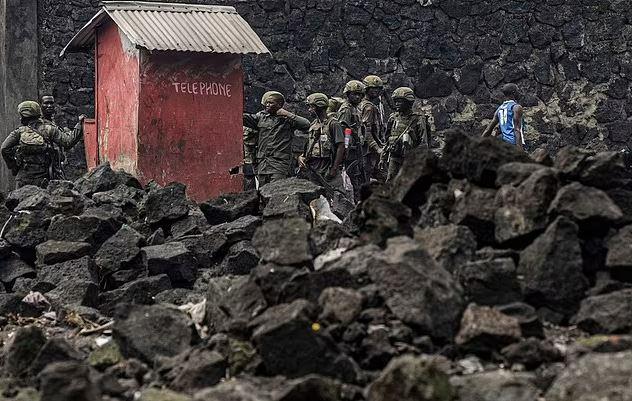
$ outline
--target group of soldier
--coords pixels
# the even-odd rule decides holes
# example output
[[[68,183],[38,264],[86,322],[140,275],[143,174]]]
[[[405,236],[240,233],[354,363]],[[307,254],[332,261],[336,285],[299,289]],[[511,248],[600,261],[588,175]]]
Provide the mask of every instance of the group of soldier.
[[[34,101],[26,101],[19,104],[18,108],[21,124],[17,129],[11,132],[1,145],[1,154],[7,166],[16,178],[16,187],[19,188],[26,185],[33,185],[45,187],[50,180],[61,179],[65,178],[62,164],[65,158],[65,150],[72,148],[83,137],[83,125],[84,115],[79,116],[79,120],[73,129],[61,128],[54,122],[56,107],[54,96],[46,95],[41,98],[41,104]]]
[[[385,119],[382,97],[384,90],[383,79],[371,74],[361,81],[353,80],[346,84],[343,91],[343,98],[329,97],[322,93],[312,93],[306,100],[310,112],[314,118],[311,123],[307,119],[283,109],[285,98],[280,92],[266,92],[262,99],[263,110],[255,114],[244,114],[245,165],[253,167],[249,172],[255,175],[260,186],[292,175],[292,142],[295,130],[307,131],[307,141],[302,153],[298,158],[299,175],[331,189],[340,190],[344,187],[343,181],[347,176],[352,186],[354,197],[358,198],[360,186],[374,180],[391,180],[399,171],[406,153],[418,147],[430,148],[431,130],[426,116],[413,111],[415,96],[411,88],[401,87],[394,90],[391,96],[394,112]]]

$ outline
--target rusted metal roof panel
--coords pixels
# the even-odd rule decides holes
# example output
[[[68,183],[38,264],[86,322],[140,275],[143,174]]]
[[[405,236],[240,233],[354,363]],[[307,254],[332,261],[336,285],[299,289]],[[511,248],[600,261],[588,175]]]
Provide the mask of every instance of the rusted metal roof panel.
[[[61,56],[67,52],[77,50],[93,43],[96,29],[110,18],[135,45],[149,50],[205,52],[210,53],[257,54],[269,53],[269,51],[255,32],[233,7],[166,3],[153,3],[130,1],[109,1],[103,3],[103,7],[88,24],[81,29],[62,51]]]

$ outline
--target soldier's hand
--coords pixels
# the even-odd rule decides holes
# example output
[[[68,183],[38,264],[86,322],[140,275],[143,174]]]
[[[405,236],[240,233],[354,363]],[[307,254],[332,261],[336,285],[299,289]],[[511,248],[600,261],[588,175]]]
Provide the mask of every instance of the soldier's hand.
[[[305,168],[306,166],[306,158],[303,156],[299,156],[298,159],[298,163],[301,168]]]
[[[86,115],[82,114],[78,117],[78,121],[81,122],[82,122],[87,118]]]

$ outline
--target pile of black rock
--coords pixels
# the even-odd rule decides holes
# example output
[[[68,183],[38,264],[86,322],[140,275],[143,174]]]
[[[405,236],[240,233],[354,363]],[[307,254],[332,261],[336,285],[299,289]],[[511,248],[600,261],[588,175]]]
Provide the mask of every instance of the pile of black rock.
[[[111,400],[170,401],[537,401],[631,400],[632,392],[632,177],[620,153],[595,153],[573,148],[562,149],[553,162],[545,153],[528,156],[493,138],[478,139],[456,132],[448,135],[442,158],[426,153],[410,155],[393,184],[365,186],[361,204],[340,222],[314,216],[312,201],[318,200],[325,189],[295,178],[270,184],[257,191],[222,196],[198,205],[186,198],[183,184],[141,186],[132,176],[103,165],[76,182],[51,182],[47,189],[28,186],[9,193],[0,209],[0,339],[3,343],[0,400],[83,401]]]

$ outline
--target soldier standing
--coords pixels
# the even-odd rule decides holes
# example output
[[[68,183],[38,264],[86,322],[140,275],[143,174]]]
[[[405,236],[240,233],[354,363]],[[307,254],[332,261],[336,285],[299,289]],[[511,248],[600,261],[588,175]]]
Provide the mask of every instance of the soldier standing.
[[[343,129],[345,137],[345,145],[347,152],[345,161],[346,169],[354,189],[355,198],[359,200],[359,192],[362,185],[367,182],[366,173],[364,166],[364,144],[365,140],[361,120],[360,113],[358,107],[364,96],[365,86],[361,81],[353,80],[346,83],[343,93],[345,98],[338,112],[338,119]]]
[[[492,121],[483,133],[483,137],[491,135],[496,126],[500,126],[501,136],[502,140],[512,145],[517,146],[520,150],[524,151],[525,140],[524,135],[525,127],[523,115],[523,107],[515,101],[518,95],[519,90],[517,85],[510,83],[503,86],[502,91],[505,100],[498,108],[495,113]]]
[[[56,123],[54,119],[56,112],[56,102],[54,96],[50,95],[42,95],[41,99],[42,120],[46,123],[59,129],[66,132],[71,131],[68,129],[59,127]],[[55,158],[53,161],[53,168],[58,178],[62,179],[66,178],[63,166],[66,160],[66,156],[63,148],[53,143],[55,154],[54,153]]]
[[[330,191],[334,188],[342,190],[341,167],[344,161],[345,152],[343,131],[341,126],[334,116],[328,115],[327,111],[329,100],[325,94],[319,93],[313,93],[306,100],[311,113],[317,118],[312,122],[308,132],[308,140],[304,152],[299,158],[299,165],[307,170],[309,179],[318,185],[331,187]],[[335,194],[329,194],[331,198]]]
[[[374,178],[373,175],[378,164],[384,143],[383,137],[385,128],[384,111],[381,99],[384,84],[380,77],[374,75],[370,75],[364,78],[363,83],[366,87],[365,96],[359,106],[362,124],[366,141],[365,161],[364,163],[368,179]]]
[[[292,159],[292,142],[294,130],[307,130],[310,125],[309,120],[284,110],[285,98],[280,92],[267,92],[262,99],[264,110],[254,114],[243,114],[243,126],[258,131],[256,156],[257,164],[257,176],[260,186],[277,180],[287,178],[290,174]]]
[[[1,153],[7,165],[16,177],[16,188],[28,185],[46,186],[50,180],[61,179],[53,166],[55,155],[55,146],[60,148],[69,149],[81,139],[83,132],[82,122],[85,116],[79,116],[79,121],[72,131],[62,131],[56,126],[44,122],[40,105],[33,101],[21,102],[17,109],[21,119],[21,126],[9,134],[1,146]]]
[[[388,172],[387,181],[391,181],[396,176],[400,169],[406,153],[416,147],[424,147],[430,150],[430,130],[427,119],[424,115],[417,114],[413,112],[413,107],[415,99],[414,93],[412,89],[407,87],[400,87],[393,92],[392,97],[393,102],[396,112],[389,117],[386,130],[386,136],[387,144],[385,150],[382,154],[382,162],[386,162],[388,166]]]

